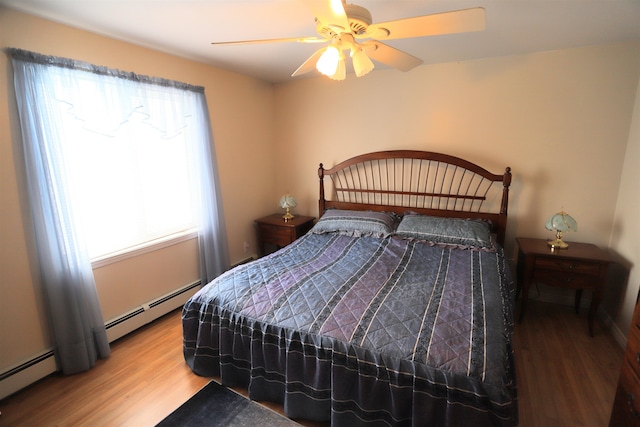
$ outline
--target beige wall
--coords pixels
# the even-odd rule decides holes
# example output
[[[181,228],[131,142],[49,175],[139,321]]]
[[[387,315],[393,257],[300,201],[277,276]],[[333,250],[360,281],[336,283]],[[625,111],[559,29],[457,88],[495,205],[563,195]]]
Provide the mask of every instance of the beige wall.
[[[140,74],[167,78],[205,87],[215,141],[232,262],[244,259],[256,250],[252,219],[271,212],[275,181],[272,145],[274,131],[272,114],[273,92],[272,85],[212,67],[85,32],[0,7],[0,46],[20,48],[46,54],[72,58]],[[25,181],[19,125],[16,111],[10,60],[4,51],[0,56],[0,339],[0,373],[49,347],[48,332],[39,288],[38,267],[35,259],[25,193]],[[197,246],[194,241],[187,241],[156,252],[125,260],[96,269],[95,274],[105,320],[118,316],[142,304],[198,279]],[[244,254],[243,241],[251,242],[250,253]]]

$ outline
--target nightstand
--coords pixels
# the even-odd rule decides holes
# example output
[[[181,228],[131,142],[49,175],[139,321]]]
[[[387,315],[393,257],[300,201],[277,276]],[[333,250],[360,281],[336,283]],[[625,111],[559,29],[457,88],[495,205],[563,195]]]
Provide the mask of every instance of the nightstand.
[[[283,247],[291,243],[303,235],[311,229],[315,218],[307,216],[297,215],[293,218],[285,222],[282,214],[274,214],[256,220],[257,228],[257,238],[258,250],[262,256],[267,253],[267,249],[266,245],[273,245],[279,248]]]
[[[592,299],[588,314],[588,321],[589,333],[593,337],[593,322],[605,289],[608,269],[611,259],[607,253],[593,244],[569,242],[569,248],[551,250],[545,239],[516,238],[518,249],[517,274],[518,280],[518,291],[522,290],[522,298],[519,322],[523,320],[526,310],[529,290],[532,282],[536,280],[551,286],[572,288],[576,290],[575,299],[575,311],[578,312],[582,291],[586,289],[593,291]]]

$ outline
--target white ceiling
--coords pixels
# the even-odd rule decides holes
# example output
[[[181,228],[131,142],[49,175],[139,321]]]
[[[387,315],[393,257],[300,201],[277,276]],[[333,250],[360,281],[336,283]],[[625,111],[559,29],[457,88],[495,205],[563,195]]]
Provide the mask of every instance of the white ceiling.
[[[212,46],[209,42],[253,39],[316,36],[313,15],[301,0],[0,0],[0,4],[38,16],[111,37],[253,76],[271,82],[286,82],[290,76],[321,44],[279,43],[232,46]],[[640,0],[352,0],[372,12],[374,23],[479,6],[486,10],[486,30],[482,32],[434,36],[390,41],[386,43],[420,58],[427,64],[519,54],[630,40],[640,40]],[[376,64],[376,69],[385,69],[381,64]]]

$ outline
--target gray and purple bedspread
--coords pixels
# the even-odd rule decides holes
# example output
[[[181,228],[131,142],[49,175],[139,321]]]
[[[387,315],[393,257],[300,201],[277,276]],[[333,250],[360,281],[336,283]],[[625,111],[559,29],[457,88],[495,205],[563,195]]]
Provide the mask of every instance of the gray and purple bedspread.
[[[280,402],[289,417],[329,421],[335,426],[371,425],[452,426],[512,426],[518,423],[516,387],[512,348],[512,310],[514,291],[501,247],[491,251],[442,247],[400,237],[356,237],[332,233],[307,235],[278,252],[225,273],[195,294],[183,308],[184,356],[190,368],[201,376],[219,376],[224,385],[246,387],[252,399]]]

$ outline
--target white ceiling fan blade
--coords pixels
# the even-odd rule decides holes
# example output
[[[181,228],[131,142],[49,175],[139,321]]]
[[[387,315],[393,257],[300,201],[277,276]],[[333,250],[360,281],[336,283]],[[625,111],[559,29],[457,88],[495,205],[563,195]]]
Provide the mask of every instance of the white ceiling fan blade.
[[[324,24],[339,27],[341,28],[333,28],[337,32],[346,31],[346,32],[350,31],[350,25],[348,19],[342,0],[303,0],[304,4],[310,9],[318,20]]]
[[[395,68],[406,72],[423,63],[423,60],[400,50],[394,48],[378,41],[370,40],[363,43],[362,44],[365,54],[371,58],[377,61]]]
[[[318,60],[322,54],[326,49],[326,47],[318,50],[301,65],[292,73],[292,77],[293,77],[307,73],[315,69],[316,68],[316,64]]]
[[[210,43],[213,45],[230,45],[253,44],[269,43],[286,42],[311,43],[327,42],[327,39],[318,37],[296,37],[292,38],[284,38],[268,39],[248,40],[236,41],[214,42]]]
[[[485,11],[483,7],[473,8],[422,16],[374,24],[370,25],[366,30],[367,37],[383,40],[428,36],[434,35],[481,31],[485,29]]]

